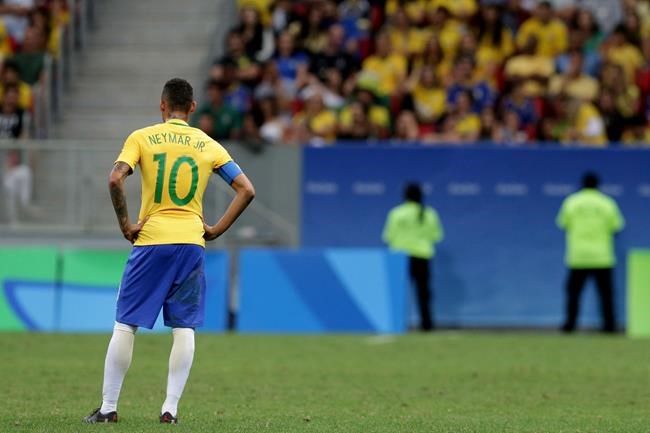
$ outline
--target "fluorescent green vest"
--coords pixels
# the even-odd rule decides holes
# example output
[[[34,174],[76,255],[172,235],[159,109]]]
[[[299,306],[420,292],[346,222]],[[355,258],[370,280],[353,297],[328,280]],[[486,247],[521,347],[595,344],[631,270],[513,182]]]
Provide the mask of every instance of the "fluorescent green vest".
[[[624,228],[624,220],[616,203],[613,199],[595,189],[584,189],[576,193],[569,195],[564,201],[557,217],[557,225],[566,231],[566,264],[571,268],[581,269],[610,268],[614,266],[616,262],[613,243],[613,235]]]
[[[403,252],[410,256],[419,258],[430,259],[435,255],[435,244],[443,239],[443,229],[437,213],[432,207],[425,207],[422,215],[422,207],[414,202],[407,202],[394,208],[389,213],[385,225],[382,237],[392,250]]]

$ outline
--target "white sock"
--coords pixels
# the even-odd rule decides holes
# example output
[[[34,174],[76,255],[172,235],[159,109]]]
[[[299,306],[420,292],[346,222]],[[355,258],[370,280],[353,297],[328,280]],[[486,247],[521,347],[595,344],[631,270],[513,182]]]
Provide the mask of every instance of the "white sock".
[[[162,406],[161,413],[169,412],[172,416],[176,417],[177,413],[177,407],[185,386],[192,365],[195,345],[194,338],[194,330],[191,328],[173,328],[172,332],[173,336],[173,345],[170,353],[167,392],[166,399]]]
[[[113,334],[108,347],[105,361],[103,391],[103,400],[100,412],[106,414],[117,410],[117,404],[122,384],[131,362],[135,333],[138,328],[132,326],[116,322],[114,326]]]

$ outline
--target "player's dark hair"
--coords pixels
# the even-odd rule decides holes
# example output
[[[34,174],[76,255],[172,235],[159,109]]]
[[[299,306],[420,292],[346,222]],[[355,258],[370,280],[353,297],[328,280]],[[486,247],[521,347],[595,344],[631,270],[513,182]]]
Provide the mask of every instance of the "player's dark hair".
[[[171,111],[176,111],[189,112],[193,102],[193,88],[186,80],[179,78],[173,78],[166,82],[163,89],[161,97],[168,105],[168,109]]]
[[[583,188],[593,189],[597,189],[600,183],[600,180],[596,172],[588,172],[584,174],[582,181]]]
[[[411,182],[406,185],[404,192],[404,197],[406,201],[414,202],[420,205],[419,221],[422,222],[424,218],[425,208],[423,204],[423,197],[422,190],[419,184],[414,182]]]

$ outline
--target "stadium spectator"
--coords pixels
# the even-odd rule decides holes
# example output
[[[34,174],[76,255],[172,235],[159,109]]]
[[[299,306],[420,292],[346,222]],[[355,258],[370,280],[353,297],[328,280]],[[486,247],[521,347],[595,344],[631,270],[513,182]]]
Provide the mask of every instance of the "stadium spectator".
[[[405,57],[401,54],[392,51],[390,39],[388,33],[382,32],[376,37],[375,44],[375,53],[364,60],[361,72],[365,79],[376,81],[379,95],[386,98],[393,94],[406,77],[407,69],[407,62]]]
[[[487,106],[491,106],[495,103],[495,98],[493,90],[487,82],[483,80],[474,80],[475,72],[475,65],[472,57],[465,56],[460,58],[457,62],[454,68],[453,80],[448,89],[447,102],[450,107],[456,107],[458,103],[458,97],[463,93],[467,92],[471,93],[473,104],[472,109],[475,113],[479,113]]]
[[[279,33],[288,27],[290,21],[292,2],[289,0],[278,0],[272,3],[270,13],[271,17],[270,20],[272,29],[275,33]]]
[[[211,137],[215,139],[236,139],[240,137],[242,122],[242,117],[240,113],[224,101],[224,92],[222,88],[222,83],[216,80],[212,80],[208,83],[207,90],[208,99],[202,106],[198,108],[192,119],[192,125],[198,127]]]
[[[374,136],[378,138],[388,138],[391,131],[391,115],[388,109],[383,105],[379,103],[379,98],[374,83],[361,80],[360,79],[354,92],[353,101],[360,101],[367,109],[368,115],[374,132]],[[339,114],[339,124],[344,125],[348,125],[351,121],[351,115],[349,105],[343,107]]]
[[[242,115],[250,111],[252,102],[252,92],[250,88],[242,83],[237,77],[237,66],[227,61],[223,63],[223,76],[221,80],[218,80],[220,86],[223,90],[224,102]]]
[[[30,86],[26,82],[22,81],[18,64],[13,59],[6,59],[2,68],[2,73],[0,77],[0,100],[3,100],[4,90],[6,86],[17,86],[19,93],[19,107],[24,110],[31,110],[33,103],[32,91]]]
[[[390,210],[387,217],[382,236],[383,241],[393,250],[405,253],[409,256],[409,275],[413,283],[416,293],[420,316],[420,330],[429,331],[434,328],[434,319],[431,310],[432,291],[430,286],[431,282],[431,263],[435,253],[435,245],[443,240],[443,228],[437,213],[432,207],[424,205],[423,194],[420,185],[413,183],[406,186],[404,193],[404,203]]]
[[[412,25],[404,7],[399,7],[392,16],[387,27],[387,31],[390,38],[392,50],[396,53],[406,57],[421,53],[424,48],[426,34],[417,27]]]
[[[7,154],[5,162],[5,169],[3,175],[3,184],[5,191],[7,217],[11,225],[19,222],[24,213],[29,213],[31,209],[32,183],[32,170],[27,164],[21,161],[22,157],[21,152],[17,150],[10,150]]]
[[[13,54],[13,50],[10,38],[7,31],[3,20],[0,16],[0,61],[7,57],[9,57]]]
[[[614,235],[624,228],[624,219],[615,201],[598,190],[599,178],[595,173],[587,173],[583,178],[583,189],[567,197],[563,203],[557,217],[557,225],[566,232],[566,262],[569,272],[566,284],[567,301],[565,322],[561,329],[565,332],[573,332],[576,327],[581,292],[587,279],[593,277],[597,285],[600,298],[603,332],[615,332],[616,328],[613,301],[613,288],[612,273],[616,261],[614,247]]]
[[[8,139],[27,138],[29,129],[29,115],[20,107],[19,100],[19,88],[15,85],[9,85],[4,87],[2,102],[0,105],[0,139]]]
[[[447,109],[447,96],[445,90],[438,81],[433,68],[430,64],[415,70],[412,74],[407,83],[408,96],[411,98],[407,105],[414,108],[419,124],[434,124],[438,122],[445,113]]]
[[[24,38],[26,30],[29,26],[29,22],[27,17],[29,13],[36,5],[35,0],[4,0],[0,6],[0,14],[9,35],[14,40],[19,44],[21,44]]]
[[[261,81],[256,87],[254,91],[254,98],[258,100],[267,97],[271,96],[277,99],[281,111],[290,111],[290,107],[296,96],[296,90],[294,85],[281,78],[276,62],[271,61],[266,63],[264,67]]]
[[[272,31],[264,27],[260,20],[258,9],[252,6],[244,6],[240,11],[240,24],[234,30],[240,34],[242,38],[247,56],[252,59],[259,62],[263,62],[269,59],[273,53],[274,49],[274,37]]]
[[[326,45],[327,37],[326,31],[327,27],[326,13],[322,3],[314,2],[309,7],[306,19],[301,23],[299,37],[302,42],[304,48],[311,53],[319,53],[324,47]]]
[[[247,86],[254,87],[261,74],[261,70],[259,64],[246,53],[244,41],[242,35],[237,31],[233,30],[228,33],[226,47],[226,54],[214,63],[211,72],[211,78],[221,81],[224,77],[226,65],[236,65],[236,78]]]
[[[323,102],[322,94],[316,89],[312,89],[310,93],[305,96],[305,108],[294,116],[293,121],[295,133],[295,137],[301,142],[307,142],[315,145],[332,144],[336,137],[337,129],[337,118],[334,112],[326,108]]]
[[[604,122],[597,108],[592,103],[568,98],[561,98],[564,103],[566,119],[568,126],[563,134],[562,141],[566,143],[597,147],[603,147],[606,143],[606,131]]]
[[[268,96],[259,100],[257,105],[262,117],[262,124],[260,128],[260,136],[266,141],[273,144],[278,144],[287,142],[290,128],[290,119],[280,114],[277,99],[273,96]]]
[[[584,56],[581,50],[575,50],[569,53],[568,66],[565,73],[561,74],[556,74],[550,79],[548,91],[549,96],[554,96],[564,93],[573,98],[588,101],[595,101],[599,92],[599,84],[596,79],[584,73]]]
[[[415,115],[412,111],[406,110],[401,111],[396,120],[395,131],[395,138],[405,141],[415,141],[421,138],[423,138]]]
[[[538,43],[536,38],[531,36],[521,50],[520,54],[514,56],[509,59],[505,66],[505,74],[508,81],[511,82],[524,81],[524,90],[527,96],[535,97],[544,95],[548,81],[553,74],[555,69],[553,59],[542,55],[537,54],[537,48]]]
[[[439,137],[439,141],[453,143],[474,143],[478,138],[481,131],[481,123],[480,118],[473,110],[474,105],[472,93],[468,90],[463,90],[458,93],[455,108],[445,121],[446,125],[443,130],[443,135]]]
[[[464,24],[453,18],[448,8],[444,6],[434,6],[428,6],[429,27],[432,31],[432,33],[438,40],[445,58],[448,62],[453,62],[456,57],[457,50],[462,36],[466,30]]]
[[[307,54],[301,51],[296,50],[293,34],[288,31],[284,31],[278,35],[277,51],[273,58],[285,88],[293,95],[306,84],[308,80],[309,58]]]
[[[324,82],[320,82],[317,80],[310,80],[314,83],[311,85],[319,88],[323,96],[324,103],[328,109],[338,110],[342,108],[345,102],[342,76],[339,70],[331,68],[326,71],[326,78]]]
[[[491,141],[493,140],[498,143],[499,134],[499,130],[501,127],[499,120],[497,118],[493,107],[487,107],[483,109],[480,115],[481,127],[478,137],[480,141]]]
[[[44,69],[47,40],[48,36],[44,29],[34,26],[30,26],[25,32],[21,51],[13,57],[18,66],[20,71],[22,80],[28,84],[33,85],[40,81]]]
[[[522,124],[518,112],[511,110],[506,110],[503,116],[503,122],[494,128],[492,138],[497,143],[508,145],[520,145],[526,143],[528,139],[528,135],[522,128]]]
[[[421,54],[413,56],[412,61],[413,69],[415,70],[420,69],[425,66],[429,66],[433,68],[437,76],[441,78],[441,84],[446,85],[448,84],[452,63],[445,58],[438,39],[435,35],[428,38],[424,50]]]
[[[385,13],[388,18],[392,18],[396,12],[401,7],[403,7],[409,19],[415,25],[421,25],[424,21],[426,16],[427,0],[412,0],[404,2],[400,0],[387,0],[385,4]]]
[[[643,56],[638,47],[633,44],[628,38],[629,37],[627,31],[623,25],[619,25],[608,38],[603,45],[604,56],[606,60],[615,64],[621,67],[625,73],[628,81],[633,82],[636,70],[640,68],[644,62]]]
[[[615,95],[608,91],[602,91],[598,100],[598,107],[601,112],[606,131],[607,137],[610,142],[618,142],[622,139],[625,126],[625,119],[617,107]]]
[[[638,113],[640,108],[640,93],[638,88],[634,83],[629,81],[627,76],[621,66],[617,64],[608,62],[603,65],[600,76],[601,86],[601,90],[610,92],[614,96],[617,108],[623,115],[626,119],[630,119]]]
[[[363,58],[368,55],[369,45],[369,32],[371,24],[369,18],[371,10],[370,3],[366,0],[343,0],[338,7],[339,22],[344,28],[346,36],[346,50],[351,53],[359,52]]]
[[[533,37],[538,41],[536,48],[535,54],[549,58],[553,58],[566,50],[568,38],[566,25],[560,20],[554,17],[551,3],[547,1],[543,1],[538,4],[535,10],[534,16],[525,21],[521,26],[517,33],[516,41],[518,46],[522,48],[527,45],[530,38]]]
[[[355,140],[366,139],[375,136],[373,133],[373,128],[369,118],[369,107],[359,101],[355,101],[348,106],[350,118],[349,122],[343,122],[339,123],[338,132],[338,138],[341,139],[357,139]]]
[[[496,72],[506,59],[510,57],[514,51],[514,44],[512,31],[504,25],[502,11],[502,7],[496,4],[487,4],[482,7],[478,18],[477,33],[478,48],[476,54],[476,59],[478,67],[478,75],[484,79],[490,81],[495,78]],[[493,85],[496,83],[492,82],[489,84]]]
[[[604,41],[605,35],[600,29],[600,27],[593,14],[590,10],[581,8],[576,11],[570,24],[570,28],[582,45],[585,53],[597,53],[601,44]]]
[[[525,92],[524,82],[518,82],[513,85],[512,90],[509,95],[505,98],[504,105],[505,112],[512,112],[516,114],[517,121],[520,126],[525,129],[534,128],[537,120],[538,116],[533,99],[527,96]]]
[[[317,53],[311,54],[309,71],[321,80],[325,80],[328,69],[334,68],[340,71],[344,80],[348,80],[352,73],[357,71],[359,67],[358,61],[350,54],[343,49],[344,38],[345,38],[344,28],[338,24],[334,24],[328,29],[326,41],[322,50]]]

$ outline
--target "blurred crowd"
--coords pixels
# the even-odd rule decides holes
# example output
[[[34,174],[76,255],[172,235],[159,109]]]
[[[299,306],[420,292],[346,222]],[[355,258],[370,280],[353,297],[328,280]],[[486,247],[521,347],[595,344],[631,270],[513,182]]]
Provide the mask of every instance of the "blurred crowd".
[[[39,91],[38,86],[42,78],[47,53],[55,59],[59,56],[59,43],[63,26],[70,20],[66,0],[5,0],[0,3],[0,61],[2,65],[0,72],[0,139],[23,138],[29,136],[30,124],[30,114],[34,111],[35,92]]]
[[[59,50],[63,29],[70,19],[66,0],[0,0],[0,140],[30,138],[31,122],[39,92],[43,92],[43,75],[47,54],[56,60],[60,54]],[[31,155],[24,149],[15,148],[7,151],[1,171],[5,196],[6,216],[10,223],[16,223],[22,214],[31,210],[32,171]]]
[[[239,22],[227,33],[224,55],[213,63],[206,87],[205,101],[198,109],[192,121],[215,139],[239,139],[252,143],[329,145],[339,140],[367,140],[385,139],[426,143],[462,144],[489,141],[506,145],[583,145],[587,146],[644,145],[650,136],[650,0],[337,0],[239,0]]]

